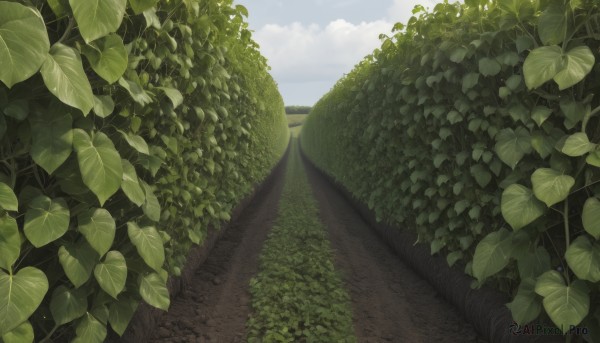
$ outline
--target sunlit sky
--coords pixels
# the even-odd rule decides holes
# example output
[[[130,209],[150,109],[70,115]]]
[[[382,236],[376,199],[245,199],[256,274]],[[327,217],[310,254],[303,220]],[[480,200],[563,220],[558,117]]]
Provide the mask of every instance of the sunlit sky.
[[[389,34],[395,22],[406,23],[411,16],[413,7],[418,4],[431,8],[443,0],[246,0],[235,0],[235,4],[243,4],[249,11],[248,23],[254,32],[253,36],[260,46],[262,54],[267,57],[272,68],[271,73],[278,84],[286,105],[312,105],[333,86],[338,79],[348,72],[364,57],[381,45],[378,36],[382,33]]]

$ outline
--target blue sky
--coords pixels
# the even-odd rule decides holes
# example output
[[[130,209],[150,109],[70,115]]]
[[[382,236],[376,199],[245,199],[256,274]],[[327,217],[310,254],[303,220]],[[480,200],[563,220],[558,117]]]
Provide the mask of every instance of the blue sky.
[[[235,4],[241,4],[249,9],[248,23],[254,32],[254,38],[261,47],[262,54],[266,56],[272,69],[271,72],[278,84],[286,105],[312,105],[333,86],[338,79],[348,72],[364,57],[380,46],[379,33],[389,34],[395,22],[405,22],[410,18],[412,9],[417,3],[430,8],[443,1],[435,0],[243,0],[236,0]]]

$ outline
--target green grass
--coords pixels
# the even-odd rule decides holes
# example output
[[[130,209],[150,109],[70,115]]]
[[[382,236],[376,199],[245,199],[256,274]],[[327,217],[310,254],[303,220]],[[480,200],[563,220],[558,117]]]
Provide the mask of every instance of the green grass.
[[[260,260],[260,272],[251,281],[252,307],[254,311],[247,324],[249,342],[357,342],[353,332],[350,298],[333,263],[333,255],[324,225],[320,222],[317,205],[312,193],[303,167],[300,160],[297,139],[293,137],[291,153],[287,165],[285,183],[279,206],[278,217],[261,253]]]
[[[302,125],[305,121],[308,115],[309,114],[289,114],[291,115],[286,115],[286,116],[288,120],[288,126],[292,127],[293,126]]]

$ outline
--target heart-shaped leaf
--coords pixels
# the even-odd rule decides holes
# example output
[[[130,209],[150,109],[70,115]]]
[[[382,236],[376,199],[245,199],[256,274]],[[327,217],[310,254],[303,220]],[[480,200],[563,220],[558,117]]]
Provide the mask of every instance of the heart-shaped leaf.
[[[600,239],[600,201],[596,198],[592,197],[585,202],[582,214],[582,218],[584,229],[597,240]]]
[[[111,84],[116,82],[124,73],[128,64],[128,55],[121,37],[116,34],[111,34],[107,36],[90,43],[89,45],[84,47],[83,52],[91,66],[98,75]]]
[[[533,186],[533,191],[536,197],[545,203],[549,207],[564,200],[568,197],[569,193],[575,182],[574,178],[549,168],[539,168],[532,174],[531,179]]]
[[[64,103],[82,111],[84,115],[88,114],[94,105],[94,99],[90,83],[84,71],[80,55],[75,49],[57,42],[51,49],[41,69],[41,73],[45,84],[49,91]]]
[[[108,294],[117,299],[118,294],[122,292],[125,286],[127,275],[127,267],[125,259],[121,253],[117,251],[111,251],[106,254],[105,261],[95,266],[94,273],[95,277],[102,289]]]
[[[528,278],[521,281],[517,294],[511,303],[507,304],[507,307],[511,310],[512,318],[520,325],[524,325],[536,319],[541,312],[542,306],[542,299],[534,292],[536,281],[532,278]]]
[[[1,337],[4,343],[34,343],[34,333],[33,328],[29,321],[25,321],[11,331],[5,334]]]
[[[595,146],[595,145],[590,142],[588,137],[586,133],[575,133],[567,138],[562,147],[560,151],[569,156],[576,157],[581,156],[591,151]]]
[[[495,150],[501,160],[512,168],[514,169],[519,161],[522,159],[525,154],[530,153],[532,149],[531,144],[531,137],[528,131],[521,127],[520,127],[515,131],[509,128],[501,131],[497,134]]]
[[[109,309],[109,322],[114,331],[121,336],[122,336],[129,324],[134,315],[139,303],[135,300],[130,298],[125,298],[121,297],[120,299],[112,304]]]
[[[541,127],[544,122],[549,118],[553,111],[549,108],[545,106],[536,106],[532,111],[531,116],[538,126]]]
[[[566,62],[563,67],[554,77],[554,81],[559,85],[559,89],[562,90],[569,88],[583,80],[591,71],[595,64],[595,57],[589,47],[585,46],[579,46],[572,49],[565,54]]]
[[[73,285],[77,288],[79,287],[89,280],[93,269],[97,262],[99,257],[95,250],[84,241],[75,244],[71,244],[60,247],[58,253],[59,261],[62,266],[65,273]]]
[[[103,343],[107,335],[107,329],[105,325],[97,319],[91,313],[87,312],[80,320],[76,328],[76,336],[72,343]]]
[[[158,222],[160,219],[161,208],[157,198],[154,193],[153,188],[141,180],[139,180],[140,184],[144,190],[146,198],[146,202],[142,205],[142,209],[145,215],[151,220]]]
[[[109,250],[113,243],[116,230],[116,225],[114,219],[108,211],[104,209],[91,209],[81,213],[78,217],[78,228],[87,241],[101,257]]]
[[[8,215],[0,216],[0,252],[0,267],[6,270],[10,270],[12,265],[16,262],[20,254],[20,250],[21,242],[18,228],[16,220]]]
[[[596,243],[592,244],[586,236],[580,236],[574,241],[570,245],[565,254],[566,261],[571,269],[579,279],[590,281],[594,283],[600,281],[600,244]]]
[[[80,169],[83,181],[88,188],[97,196],[102,206],[108,198],[118,191],[121,185],[123,174],[121,158],[113,143],[108,136],[101,132],[95,133],[92,138],[84,131],[80,129],[75,129],[73,142],[77,155]]]
[[[140,153],[147,155],[150,155],[148,144],[146,142],[141,136],[130,133],[128,133],[119,130],[119,132],[130,146]]]
[[[556,3],[554,3],[546,8],[539,18],[538,31],[541,40],[544,45],[553,45],[560,44],[565,38],[568,28],[567,23],[568,13],[564,7]]]
[[[46,275],[39,269],[32,267],[25,267],[12,276],[0,270],[0,337],[16,328],[28,319],[40,305],[48,289],[48,281]]]
[[[72,129],[72,116],[64,106],[54,104],[48,111],[41,112],[35,111],[29,119],[32,135],[32,142],[31,153],[33,160],[47,172],[51,174],[66,161],[72,151],[73,132]]]
[[[15,84],[27,79],[36,73],[45,61],[50,45],[45,23],[41,15],[36,9],[14,2],[2,1],[0,4],[0,43],[0,61],[2,61],[2,68],[0,68],[0,79],[6,86],[10,88]]]
[[[132,222],[127,222],[129,238],[134,246],[135,246],[138,253],[146,263],[150,267],[157,271],[161,269],[164,262],[164,250],[162,238],[158,232],[154,227],[149,227],[139,228],[137,224]]]
[[[135,204],[139,207],[143,205],[146,199],[145,194],[139,183],[139,180],[134,166],[127,160],[123,159],[122,161],[123,167],[123,179],[121,187],[128,198]]]
[[[130,5],[132,9],[133,9],[135,14],[140,14],[145,11],[155,6],[158,1],[159,0],[129,0]]]
[[[586,317],[589,311],[589,290],[585,284],[579,280],[575,280],[571,285],[567,286],[562,276],[557,271],[548,271],[538,278],[535,289],[536,293],[544,297],[543,302],[544,307],[547,313],[556,326],[564,331],[571,327],[571,325],[576,326]]]
[[[94,96],[94,105],[93,110],[96,115],[100,117],[105,118],[112,114],[114,112],[115,106],[114,102],[111,96],[105,95],[101,95],[99,96]]]
[[[69,227],[70,213],[68,206],[65,200],[61,198],[51,199],[45,196],[38,196],[29,203],[29,208],[25,214],[24,233],[28,240],[37,248],[41,247],[63,236],[67,231]]]
[[[600,169],[600,150],[596,150],[598,151],[591,152],[586,159],[586,163],[596,167],[599,167]]]
[[[503,190],[501,202],[501,209],[503,217],[514,230],[518,230],[534,221],[543,215],[545,211],[544,205],[536,198],[531,190],[521,185],[514,184]]]
[[[156,273],[151,273],[141,277],[140,282],[140,286],[139,291],[142,298],[145,302],[154,307],[167,311],[170,305],[170,300],[168,290],[166,286],[166,281],[162,278]]]
[[[482,75],[487,76],[494,76],[498,74],[501,70],[501,66],[499,62],[494,59],[485,57],[479,60],[479,71]]]
[[[531,90],[537,88],[555,77],[562,65],[562,49],[558,46],[544,46],[532,50],[525,60],[523,67],[523,71],[527,87]]]
[[[116,31],[120,27],[126,8],[127,0],[69,0],[74,16],[79,28],[81,35],[87,43],[89,43]]]
[[[69,289],[63,285],[59,285],[54,291],[50,303],[50,310],[56,325],[63,325],[83,316],[86,312],[88,306],[86,290],[82,288],[78,289]]]
[[[489,234],[478,243],[473,259],[473,276],[481,282],[485,280],[488,277],[497,273],[507,266],[510,261],[512,246],[509,232],[504,229],[499,229],[501,230]]]
[[[6,183],[0,182],[0,207],[8,211],[18,211],[18,200],[14,192]]]

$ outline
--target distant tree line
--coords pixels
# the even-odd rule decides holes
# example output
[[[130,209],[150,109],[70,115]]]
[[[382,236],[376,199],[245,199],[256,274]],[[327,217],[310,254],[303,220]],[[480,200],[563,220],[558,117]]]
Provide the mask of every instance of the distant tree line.
[[[286,106],[285,108],[286,114],[308,114],[312,108],[311,106]]]

